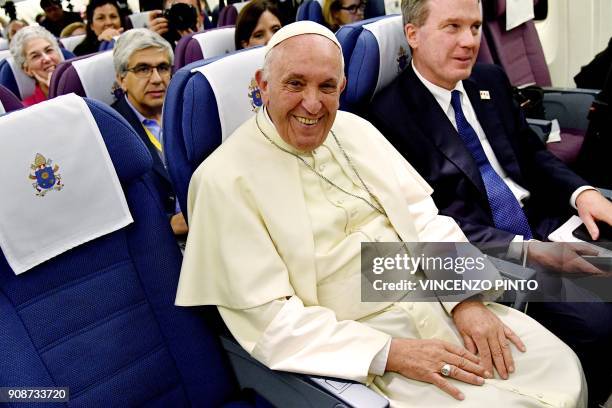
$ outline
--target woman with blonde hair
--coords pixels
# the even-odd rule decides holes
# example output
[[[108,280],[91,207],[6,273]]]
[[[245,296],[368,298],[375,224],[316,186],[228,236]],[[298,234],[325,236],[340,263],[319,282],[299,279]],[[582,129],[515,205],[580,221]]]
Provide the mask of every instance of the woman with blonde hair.
[[[81,22],[75,22],[68,25],[62,30],[60,34],[60,38],[65,38],[78,35],[86,34],[86,27],[85,23]]]
[[[343,25],[363,20],[364,18],[364,12],[366,4],[365,0],[325,0],[324,2],[322,11],[325,23],[329,29],[335,32]]]

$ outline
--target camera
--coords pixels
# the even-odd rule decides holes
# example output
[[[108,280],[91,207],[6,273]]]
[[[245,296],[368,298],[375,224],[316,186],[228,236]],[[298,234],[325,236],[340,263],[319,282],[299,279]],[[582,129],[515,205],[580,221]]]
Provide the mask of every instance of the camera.
[[[197,12],[196,8],[190,5],[182,3],[177,3],[164,11],[162,16],[168,20],[168,27],[169,31],[182,31],[190,29],[197,31]]]

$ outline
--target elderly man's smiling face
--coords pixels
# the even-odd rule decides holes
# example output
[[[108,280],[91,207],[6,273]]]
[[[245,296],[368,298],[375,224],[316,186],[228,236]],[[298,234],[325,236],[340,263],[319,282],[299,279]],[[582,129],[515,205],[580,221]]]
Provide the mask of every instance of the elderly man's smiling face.
[[[345,85],[340,49],[326,37],[314,34],[306,34],[287,39],[275,47],[268,56],[268,72],[257,71],[256,77],[264,103],[277,130],[282,139],[300,151],[312,151],[323,143],[333,124],[339,104],[339,97]]]

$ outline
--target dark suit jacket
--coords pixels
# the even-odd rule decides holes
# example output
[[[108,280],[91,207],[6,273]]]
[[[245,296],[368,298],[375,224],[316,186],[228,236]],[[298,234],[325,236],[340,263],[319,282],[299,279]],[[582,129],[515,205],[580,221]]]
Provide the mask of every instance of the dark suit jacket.
[[[369,118],[388,139],[434,188],[433,198],[441,213],[454,218],[472,242],[509,242],[515,235],[495,228],[485,189],[478,167],[453,126],[433,96],[417,77],[410,65],[395,81],[377,95],[370,107]],[[470,78],[463,81],[464,87],[484,131],[498,160],[509,177],[518,184],[530,191],[531,196],[524,208],[535,237],[543,239],[559,225],[570,212],[569,198],[575,189],[587,183],[546,150],[545,146],[531,130],[513,100],[510,83],[501,69],[493,65],[476,65]],[[481,99],[480,90],[488,90],[491,99]]]
[[[111,105],[114,109],[124,117],[140,137],[147,147],[153,159],[152,179],[158,191],[161,203],[164,205],[164,209],[169,216],[175,213],[175,194],[167,171],[155,147],[150,141],[141,123],[128,104],[122,95],[116,102]]]

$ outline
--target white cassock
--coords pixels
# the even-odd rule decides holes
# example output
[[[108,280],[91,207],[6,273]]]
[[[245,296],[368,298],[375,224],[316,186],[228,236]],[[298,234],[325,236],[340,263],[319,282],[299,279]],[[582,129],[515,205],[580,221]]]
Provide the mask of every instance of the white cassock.
[[[264,110],[243,125],[197,169],[192,178],[189,194],[190,231],[175,304],[183,306],[216,305],[233,335],[251,355],[272,369],[342,378],[364,382],[391,400],[392,406],[445,406],[563,407],[586,406],[586,389],[580,364],[572,350],[531,318],[515,310],[496,304],[487,306],[521,337],[527,348],[526,354],[513,348],[516,370],[509,380],[487,379],[484,386],[474,386],[450,379],[467,397],[460,403],[432,385],[384,371],[390,338],[437,338],[463,346],[449,313],[454,303],[399,302],[395,303],[360,302],[360,243],[375,241],[464,242],[466,238],[453,220],[439,215],[430,195],[433,190],[370,123],[352,114],[339,111],[332,129],[367,187],[383,206],[386,217],[365,203],[372,200],[331,135],[313,153],[300,153],[316,172],[279,147],[298,153],[280,138]],[[328,183],[321,176],[354,195],[361,196],[363,200],[343,192]],[[276,144],[264,137],[257,124]]]

